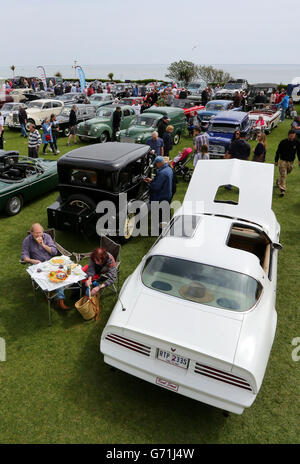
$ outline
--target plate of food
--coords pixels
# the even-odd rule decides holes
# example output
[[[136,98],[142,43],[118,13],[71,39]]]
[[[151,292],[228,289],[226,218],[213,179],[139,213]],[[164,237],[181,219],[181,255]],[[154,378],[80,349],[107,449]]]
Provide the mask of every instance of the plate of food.
[[[59,283],[67,279],[68,276],[66,272],[58,270],[59,271],[51,271],[48,275],[48,277],[50,281],[55,283]]]
[[[63,265],[67,262],[66,258],[62,256],[57,256],[59,257],[54,257],[50,259],[50,263],[53,265],[58,266]]]

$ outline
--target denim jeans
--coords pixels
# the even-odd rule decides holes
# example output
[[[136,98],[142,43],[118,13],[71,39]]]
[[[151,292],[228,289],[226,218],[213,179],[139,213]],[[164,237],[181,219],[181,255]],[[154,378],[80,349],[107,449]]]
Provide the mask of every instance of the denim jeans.
[[[56,290],[56,298],[59,299],[64,299],[64,287],[62,287]]]
[[[25,125],[25,123],[21,124],[21,132],[22,136],[27,137],[27,133]]]
[[[52,151],[54,153],[57,151],[55,150],[53,142],[48,142],[46,143],[44,143],[43,150],[43,154],[47,153],[46,152],[46,149],[48,145],[48,143],[49,143]]]
[[[90,287],[86,287],[84,284],[84,294],[88,296],[89,298],[90,296]],[[94,280],[93,282],[92,280],[91,287],[96,287],[100,285],[100,282],[99,282],[96,280]],[[100,279],[98,280],[101,280],[101,276]],[[101,282],[101,284],[102,283],[104,282]]]
[[[284,121],[285,119],[286,112],[287,108],[282,108],[281,113],[281,121]]]

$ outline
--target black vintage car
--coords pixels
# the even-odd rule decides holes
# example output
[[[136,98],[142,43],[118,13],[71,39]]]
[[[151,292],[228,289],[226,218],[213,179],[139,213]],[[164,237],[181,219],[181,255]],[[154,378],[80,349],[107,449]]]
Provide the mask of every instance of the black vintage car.
[[[60,135],[69,136],[70,134],[69,118],[70,112],[72,108],[72,104],[66,104],[63,109],[61,113],[57,117],[57,121]],[[76,104],[77,108],[77,119],[78,123],[94,118],[97,114],[96,106],[89,104]]]
[[[127,84],[119,83],[121,84],[116,84],[111,86],[111,92],[114,98],[120,98],[118,99],[130,97],[132,94],[132,92],[133,88],[131,84]]]
[[[24,92],[23,94],[24,98],[24,102],[37,100],[40,99],[45,99],[54,98],[55,94],[51,91],[47,91],[41,90],[35,91],[32,89],[28,89],[28,92]]]
[[[98,235],[107,234],[112,236],[117,235],[124,241],[128,240],[132,235],[135,227],[135,213],[130,210],[135,200],[140,200],[139,213],[141,217],[148,214],[149,194],[148,184],[144,182],[144,178],[150,176],[153,157],[150,147],[146,145],[128,143],[108,142],[88,146],[72,150],[60,158],[58,162],[59,191],[60,195],[59,199],[47,208],[49,226],[61,230],[67,230],[73,233],[82,233],[86,235],[91,235],[97,231]],[[108,233],[104,229],[99,229],[99,220],[110,211],[110,207],[114,210],[109,219],[115,221],[115,228]]]
[[[81,93],[70,92],[66,93],[65,94],[56,96],[55,99],[62,101],[65,104],[78,104],[84,103],[88,104],[89,102],[88,98],[85,93]]]

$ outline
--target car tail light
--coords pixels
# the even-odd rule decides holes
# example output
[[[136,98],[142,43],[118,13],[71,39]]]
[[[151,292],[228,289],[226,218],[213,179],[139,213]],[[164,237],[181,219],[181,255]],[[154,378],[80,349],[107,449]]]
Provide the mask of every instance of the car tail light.
[[[127,338],[120,336],[116,334],[111,333],[106,335],[105,339],[109,341],[122,346],[133,351],[140,353],[147,356],[150,356],[151,348],[151,347],[145,345]]]
[[[196,363],[194,372],[220,381],[252,392],[252,389],[250,385],[247,381],[242,378],[214,368],[198,363]]]

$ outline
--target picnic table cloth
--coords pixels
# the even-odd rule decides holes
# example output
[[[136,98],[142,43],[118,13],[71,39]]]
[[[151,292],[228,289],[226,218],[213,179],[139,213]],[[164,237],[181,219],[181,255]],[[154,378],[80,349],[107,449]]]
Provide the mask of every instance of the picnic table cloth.
[[[26,269],[31,277],[39,286],[43,291],[53,291],[59,288],[68,286],[78,282],[86,278],[86,273],[82,271],[81,265],[78,265],[72,270],[71,275],[67,277],[64,281],[58,283],[52,282],[49,280],[48,276],[51,271],[56,271],[60,268],[56,265],[54,265],[49,261],[51,260],[37,264],[31,265]],[[65,256],[59,256],[59,258],[64,258],[65,261],[64,268],[66,271],[66,264],[73,264],[69,257]],[[41,272],[37,272],[37,269],[41,269]]]

